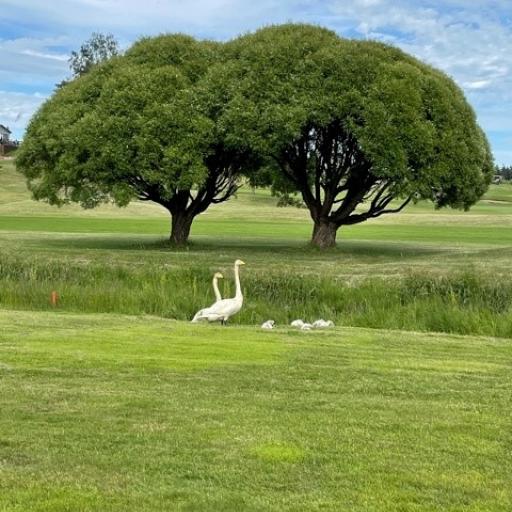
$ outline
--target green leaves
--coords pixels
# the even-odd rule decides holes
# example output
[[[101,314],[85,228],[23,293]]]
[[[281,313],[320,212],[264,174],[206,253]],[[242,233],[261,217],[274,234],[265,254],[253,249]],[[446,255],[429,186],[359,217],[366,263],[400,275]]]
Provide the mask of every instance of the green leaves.
[[[28,178],[35,197],[59,204],[68,201],[77,201],[85,207],[92,207],[102,201],[114,200],[118,205],[125,205],[133,198],[141,198],[150,188],[154,198],[163,202],[171,201],[175,190],[196,188],[204,182],[208,173],[203,159],[209,154],[209,145],[213,139],[213,123],[196,105],[191,77],[198,78],[215,46],[206,42],[204,47],[193,39],[182,36],[163,36],[152,40],[142,40],[123,56],[96,67],[57,92],[40,110],[31,122],[17,163],[19,168]]]
[[[43,106],[31,122],[16,163],[26,176],[35,197],[56,204],[74,200],[89,208],[109,199],[123,206],[134,198],[156,201],[175,213],[181,211],[192,217],[205,210],[209,204],[227,199],[236,189],[236,180],[243,172],[253,183],[270,183],[275,191],[300,192],[316,223],[352,224],[396,210],[386,208],[392,199],[430,199],[439,207],[469,208],[483,194],[494,172],[489,145],[462,93],[449,77],[393,47],[370,41],[349,41],[322,27],[298,24],[267,27],[224,44],[198,40],[181,34],[142,39],[124,54],[94,67],[62,88]],[[254,175],[259,166],[261,177]]]
[[[329,222],[338,225],[359,222],[396,210],[385,208],[393,198],[431,199],[438,207],[468,208],[481,197],[492,177],[492,158],[487,141],[461,91],[449,77],[395,48],[371,41],[349,41],[319,27],[291,24],[266,28],[227,44],[227,51],[235,59],[225,80],[229,94],[219,121],[226,127],[226,137],[233,143],[246,145],[280,163],[272,181],[274,188],[290,192],[290,185],[300,192],[316,223]]]

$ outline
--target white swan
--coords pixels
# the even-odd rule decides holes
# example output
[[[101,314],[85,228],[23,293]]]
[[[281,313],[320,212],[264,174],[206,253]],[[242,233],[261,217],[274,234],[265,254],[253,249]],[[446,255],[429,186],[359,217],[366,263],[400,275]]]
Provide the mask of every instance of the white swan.
[[[313,322],[313,328],[327,328],[332,327],[335,325],[334,324],[331,320],[325,321],[324,319],[320,319]]]
[[[273,329],[275,325],[275,321],[273,320],[268,320],[262,324],[261,327],[262,329],[269,330]]]
[[[242,260],[236,259],[234,266],[235,280],[236,288],[235,297],[228,299],[223,299],[218,301],[208,308],[199,311],[194,317],[193,322],[196,322],[204,319],[210,322],[219,321],[223,324],[225,324],[229,318],[239,312],[243,304],[243,297],[241,289],[239,274],[239,267],[246,264]]]
[[[217,302],[221,300],[223,300],[222,299],[218,286],[218,279],[222,279],[224,275],[219,272],[216,272],[213,277],[212,284],[216,301]],[[202,314],[207,308],[204,308],[197,312],[191,322],[195,323],[198,322]]]
[[[216,301],[218,301],[222,300],[222,299],[218,286],[218,279],[223,279],[223,274],[219,272],[216,272],[213,277],[213,279],[212,284]]]
[[[302,330],[310,330],[313,328],[317,329],[320,328],[325,328],[332,327],[335,325],[331,320],[327,321],[323,319],[316,320],[313,324],[305,322],[300,319],[292,321],[290,325],[294,327],[298,328]]]

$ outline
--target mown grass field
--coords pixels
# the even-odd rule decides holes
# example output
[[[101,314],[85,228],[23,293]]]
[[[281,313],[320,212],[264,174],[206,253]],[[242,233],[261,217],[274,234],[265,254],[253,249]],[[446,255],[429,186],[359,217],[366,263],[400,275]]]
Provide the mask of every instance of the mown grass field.
[[[167,244],[169,217],[156,206],[137,203],[121,210],[109,205],[87,212],[73,205],[60,209],[31,201],[22,179],[15,173],[12,162],[3,162],[0,176],[0,512],[151,511],[178,510],[189,511],[508,511],[512,509],[511,361],[512,351],[512,185],[495,186],[470,212],[435,211],[427,204],[417,204],[402,213],[340,231],[338,249],[322,253],[307,246],[312,225],[305,210],[278,207],[266,191],[241,190],[236,198],[209,210],[194,223],[190,247],[176,251]],[[247,262],[241,274],[245,298],[244,310],[226,327],[185,323],[197,309],[213,301],[210,280],[213,270],[224,271],[223,296],[233,294],[232,265],[237,257]],[[285,327],[292,318],[322,318],[335,319],[337,327],[328,331],[298,332]],[[267,333],[257,328],[267,318],[277,319],[278,329]],[[57,309],[48,303],[52,289],[61,297]]]
[[[154,318],[1,311],[0,318],[0,433],[0,511],[123,511],[127,510],[264,511],[508,511],[512,505],[512,472],[510,414],[512,391],[512,346],[508,340],[345,328],[307,333],[284,328],[267,333],[250,327],[197,326]]]
[[[447,210],[435,211],[426,203],[411,206],[405,212],[339,230],[339,249],[326,253],[320,253],[307,247],[312,227],[307,210],[292,208],[275,208],[276,200],[265,191],[241,190],[236,198],[210,209],[194,222],[190,248],[182,251],[171,251],[166,243],[170,224],[168,213],[156,205],[136,203],[122,210],[110,205],[86,212],[77,206],[68,206],[60,209],[32,201],[20,176],[14,171],[13,161],[3,162],[0,172],[0,243],[3,251],[50,258],[107,262],[111,259],[121,263],[131,264],[140,262],[170,265],[185,262],[214,269],[220,266],[224,269],[237,257],[248,258],[252,270],[274,269],[282,267],[299,272],[307,271],[338,276],[402,274],[416,269],[449,272],[474,266],[479,271],[508,274],[512,247],[512,185],[493,186],[485,198],[469,212]]]
[[[221,288],[225,297],[233,293],[232,264],[237,257],[247,262],[242,279],[247,304],[234,322],[256,326],[270,317],[282,324],[297,318],[328,317],[343,325],[491,335],[512,337],[512,280],[509,273],[512,254],[512,185],[492,186],[486,197],[469,212],[447,210],[435,211],[426,202],[411,206],[406,212],[340,230],[338,248],[324,253],[307,246],[312,226],[306,209],[278,208],[267,191],[242,189],[236,198],[209,210],[194,222],[190,246],[177,251],[168,246],[169,215],[156,205],[135,203],[123,210],[109,205],[86,212],[74,204],[60,209],[32,201],[12,162],[3,163],[0,207],[0,306],[32,310],[48,309],[50,292],[55,289],[61,296],[60,308],[68,311],[155,315],[185,320],[211,301],[210,275],[220,269],[226,276]]]

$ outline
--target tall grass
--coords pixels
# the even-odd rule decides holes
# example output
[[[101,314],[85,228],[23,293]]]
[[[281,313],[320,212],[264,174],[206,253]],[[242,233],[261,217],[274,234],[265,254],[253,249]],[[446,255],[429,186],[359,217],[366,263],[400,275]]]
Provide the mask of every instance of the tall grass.
[[[245,300],[243,311],[231,320],[235,323],[256,324],[270,318],[283,325],[296,318],[311,320],[322,317],[343,325],[512,337],[512,281],[471,272],[443,276],[417,273],[395,279],[369,278],[354,285],[325,275],[299,275],[287,272],[271,273],[258,273],[244,268],[242,278]],[[54,289],[59,295],[58,309],[79,312],[95,312],[154,315],[182,320],[190,319],[197,310],[212,303],[214,299],[211,287],[211,269],[196,266],[164,267],[154,263],[134,267],[123,264],[81,264],[76,262],[34,259],[28,259],[10,254],[0,255],[0,305],[7,308],[39,310],[52,308],[49,298]],[[234,295],[233,280],[227,277],[221,284],[222,296],[227,297]]]

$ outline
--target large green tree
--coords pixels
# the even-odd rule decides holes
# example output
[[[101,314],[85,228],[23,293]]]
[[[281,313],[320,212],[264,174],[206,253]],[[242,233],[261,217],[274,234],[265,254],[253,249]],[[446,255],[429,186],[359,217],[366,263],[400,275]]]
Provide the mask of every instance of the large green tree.
[[[167,208],[172,215],[171,240],[177,244],[186,243],[194,217],[214,203],[225,201],[236,191],[239,176],[259,163],[275,189],[300,192],[314,222],[312,242],[322,248],[335,245],[338,228],[401,210],[411,201],[429,199],[438,207],[470,208],[485,191],[494,172],[489,145],[460,89],[449,77],[393,47],[374,42],[345,40],[328,30],[313,26],[290,24],[263,29],[223,45],[179,35],[142,39],[124,54],[95,66],[56,93],[39,111],[30,124],[17,162],[36,198],[59,204],[75,200],[87,208],[109,200],[123,206],[133,199],[153,201]]]
[[[211,101],[208,82],[202,81],[210,66],[220,61],[219,43],[200,42],[188,36],[171,35],[142,39],[124,54],[92,68],[60,90],[42,106],[30,123],[17,159],[17,166],[26,176],[34,197],[59,205],[72,201],[91,208],[102,202],[112,201],[121,207],[134,199],[157,202],[170,212],[172,219],[170,240],[179,245],[186,243],[193,219],[212,204],[226,200],[236,191],[239,172],[249,161],[247,153],[225,146],[215,124],[215,98]]]
[[[325,29],[308,25],[291,24],[264,28],[227,44],[230,68],[219,80],[225,80],[222,90],[226,98],[220,123],[225,128],[225,138],[238,147],[249,147],[266,156],[278,171],[274,176],[274,187],[292,188],[300,193],[314,223],[312,243],[322,248],[334,246],[338,228],[402,210],[411,201],[428,198],[438,207],[448,206],[467,209],[483,195],[494,172],[492,158],[487,140],[462,92],[448,76],[393,47],[378,42],[346,40]]]

